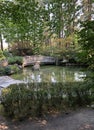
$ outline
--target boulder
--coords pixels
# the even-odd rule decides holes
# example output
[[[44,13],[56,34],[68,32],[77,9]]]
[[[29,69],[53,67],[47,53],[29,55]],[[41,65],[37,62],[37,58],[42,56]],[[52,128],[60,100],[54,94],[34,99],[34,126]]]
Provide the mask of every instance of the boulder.
[[[40,61],[36,62],[34,66],[33,65],[32,70],[40,70],[40,62],[38,62]]]
[[[8,61],[5,59],[0,61],[0,66],[3,67],[9,66],[8,65]]]

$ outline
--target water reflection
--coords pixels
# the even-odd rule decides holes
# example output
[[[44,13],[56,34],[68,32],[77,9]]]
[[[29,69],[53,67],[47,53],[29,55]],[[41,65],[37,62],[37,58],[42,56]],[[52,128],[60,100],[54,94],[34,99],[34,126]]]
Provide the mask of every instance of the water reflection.
[[[53,82],[54,83],[59,81],[56,79],[56,74],[53,72],[52,71],[51,78],[51,82]]]
[[[83,80],[86,76],[86,74],[82,72],[77,73],[76,71],[74,74],[75,81],[83,81]]]
[[[69,82],[82,81],[84,80],[83,77],[86,77],[86,71],[84,71],[80,68],[65,67],[53,66],[43,66],[40,71],[33,71],[32,73],[32,69],[29,67],[24,68],[23,72],[19,74],[13,75],[12,77],[16,79],[20,79],[23,80],[28,83],[29,82],[54,82],[52,83],[61,82]]]

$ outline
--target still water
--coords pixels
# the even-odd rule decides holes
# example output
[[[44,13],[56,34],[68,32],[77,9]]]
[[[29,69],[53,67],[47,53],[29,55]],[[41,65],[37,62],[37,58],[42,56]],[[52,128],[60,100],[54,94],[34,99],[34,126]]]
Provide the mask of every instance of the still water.
[[[32,68],[30,67],[25,67],[21,73],[16,74],[12,75],[12,78],[22,80],[28,83],[29,82],[55,82],[53,83],[58,82],[74,82],[83,81],[87,74],[87,71],[85,69],[81,68],[73,67],[57,66],[41,66],[41,67],[40,71],[32,71]]]

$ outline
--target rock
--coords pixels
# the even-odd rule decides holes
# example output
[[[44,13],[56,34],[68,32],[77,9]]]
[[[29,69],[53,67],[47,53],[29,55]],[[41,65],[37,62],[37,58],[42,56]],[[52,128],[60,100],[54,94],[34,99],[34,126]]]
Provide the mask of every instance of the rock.
[[[9,66],[8,65],[8,61],[5,59],[0,61],[0,66],[3,67]]]
[[[40,70],[40,62],[38,60],[32,68],[32,70]]]
[[[92,104],[91,107],[92,108],[94,109],[94,104]]]

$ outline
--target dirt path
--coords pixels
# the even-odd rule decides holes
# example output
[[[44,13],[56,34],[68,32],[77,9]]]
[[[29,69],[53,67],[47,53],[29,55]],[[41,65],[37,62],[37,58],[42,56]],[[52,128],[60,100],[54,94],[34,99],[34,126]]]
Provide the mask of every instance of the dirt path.
[[[81,109],[74,112],[72,112],[68,114],[58,114],[45,117],[45,119],[42,119],[37,121],[33,121],[30,119],[25,121],[19,122],[15,122],[7,120],[6,120],[2,117],[0,115],[0,130],[94,130],[94,109],[90,109],[88,108],[86,109]]]

